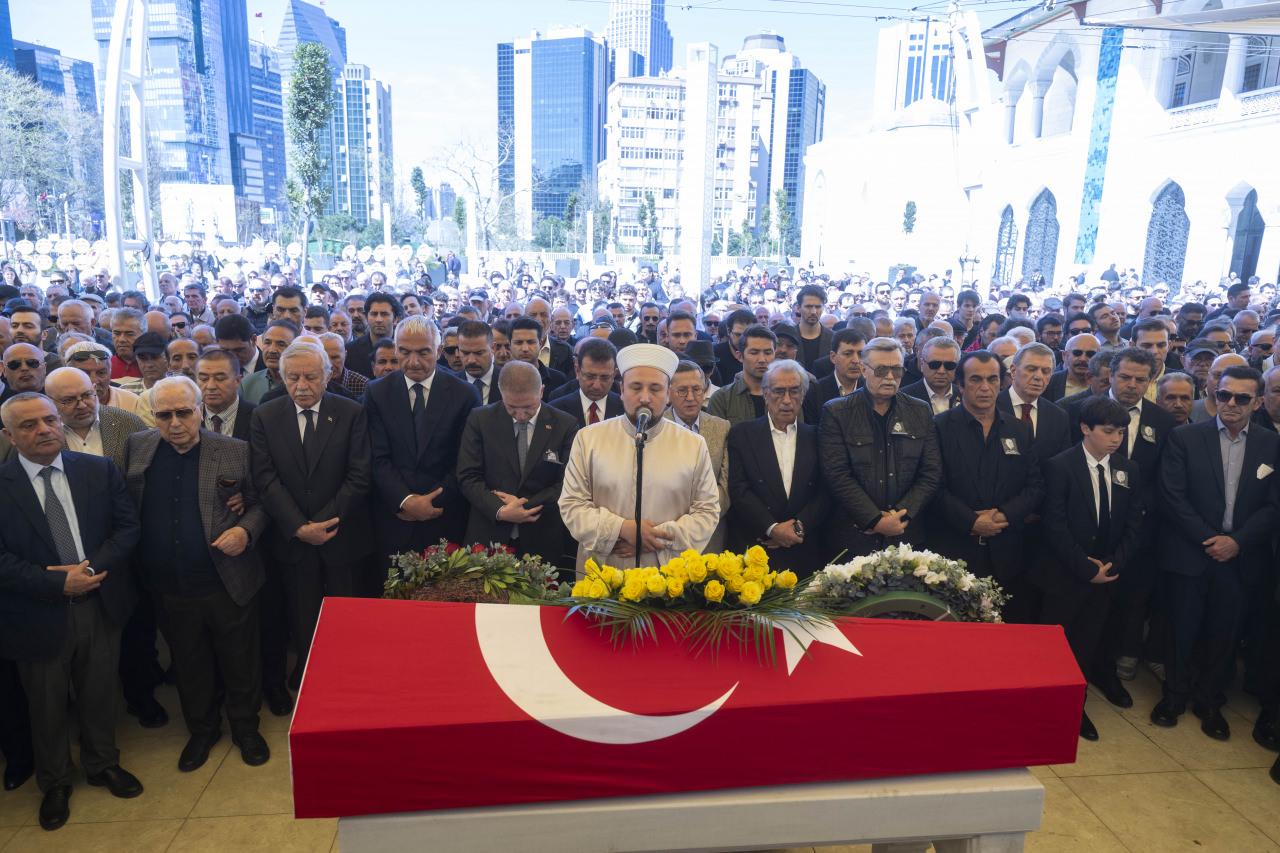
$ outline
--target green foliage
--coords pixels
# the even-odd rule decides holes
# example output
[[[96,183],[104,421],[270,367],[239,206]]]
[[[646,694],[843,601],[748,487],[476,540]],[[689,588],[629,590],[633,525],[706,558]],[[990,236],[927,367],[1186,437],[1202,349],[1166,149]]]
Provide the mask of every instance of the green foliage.
[[[302,42],[296,48],[293,56],[294,70],[290,79],[290,91],[286,106],[286,128],[291,145],[290,162],[292,175],[287,184],[287,194],[295,213],[303,223],[302,279],[306,281],[311,218],[322,215],[327,198],[321,184],[326,164],[321,155],[321,140],[329,125],[333,110],[333,79],[328,51],[318,43]]]
[[[906,234],[912,234],[916,224],[917,206],[914,201],[907,201],[904,209],[902,230]]]
[[[506,546],[461,548],[441,540],[439,544],[420,552],[406,552],[393,555],[384,589],[384,597],[391,599],[432,599],[434,590],[470,583],[487,596],[516,593],[526,599],[538,601],[559,596],[556,568],[531,555],[519,556]]]
[[[775,205],[777,212],[777,230],[779,237],[780,251],[782,255],[793,256],[799,254],[799,236],[796,232],[792,208],[785,189],[778,189],[775,193]]]
[[[466,235],[467,217],[467,210],[464,198],[460,196],[455,199],[454,209],[452,213],[453,219],[458,228],[460,234]]]
[[[607,249],[612,228],[612,202],[608,200],[595,204],[594,231],[592,238],[592,252],[603,252]]]
[[[415,166],[411,173],[410,184],[417,200],[419,217],[425,221],[426,215],[426,202],[428,195],[428,189],[425,183],[424,175],[421,167]]]
[[[559,217],[551,216],[543,216],[536,221],[532,241],[535,247],[548,251],[564,251],[567,231],[565,221]]]

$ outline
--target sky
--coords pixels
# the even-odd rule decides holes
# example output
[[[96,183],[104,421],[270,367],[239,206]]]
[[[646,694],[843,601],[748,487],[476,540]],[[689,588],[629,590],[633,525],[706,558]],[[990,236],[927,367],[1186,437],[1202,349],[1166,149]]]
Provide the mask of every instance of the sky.
[[[401,176],[418,164],[431,176],[433,163],[459,139],[473,139],[487,145],[496,135],[496,44],[556,25],[582,25],[603,36],[608,20],[608,0],[327,0],[320,4],[347,29],[349,61],[370,66],[373,75],[391,86],[394,154]],[[745,36],[768,29],[783,35],[790,50],[827,85],[826,137],[852,132],[870,114],[878,30],[896,21],[874,19],[878,16],[899,17],[914,6],[937,15],[945,12],[946,3],[923,0],[688,0],[669,3],[665,14],[675,41],[675,65],[680,67],[687,43],[708,41],[718,46],[721,56],[738,51]],[[98,62],[90,15],[90,0],[10,0],[14,38],[56,47],[69,56]],[[248,0],[250,38],[275,44],[285,6],[285,0]],[[984,26],[1015,14],[1016,0],[965,0],[981,9]]]

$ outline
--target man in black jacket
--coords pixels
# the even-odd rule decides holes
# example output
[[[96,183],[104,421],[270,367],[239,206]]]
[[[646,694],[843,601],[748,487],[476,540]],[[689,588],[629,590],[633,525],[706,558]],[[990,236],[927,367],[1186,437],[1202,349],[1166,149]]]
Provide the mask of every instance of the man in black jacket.
[[[984,349],[966,353],[956,370],[962,396],[962,404],[935,417],[943,475],[930,515],[933,550],[966,562],[970,571],[978,575],[994,577],[1011,597],[1004,611],[1005,622],[1029,623],[1038,613],[1025,570],[1023,538],[1026,519],[1038,510],[1044,492],[1041,474],[1029,426],[997,408],[996,401],[1006,369],[998,357]]]
[[[771,568],[778,570],[790,569],[803,577],[821,569],[835,552],[825,553],[821,528],[830,504],[822,477],[817,428],[801,421],[802,404],[810,379],[803,367],[792,359],[772,362],[762,381],[767,410],[765,417],[735,425],[728,435],[730,510],[727,541],[730,549],[740,551],[761,543],[769,552]]]
[[[997,396],[997,408],[1026,424],[1030,428],[1038,458],[1043,462],[1064,450],[1071,444],[1068,418],[1065,412],[1042,395],[1052,374],[1054,355],[1051,348],[1041,343],[1031,343],[1023,346],[1014,354],[1012,365],[1012,384]]]
[[[513,360],[504,367],[498,380],[502,385],[502,401],[469,411],[457,463],[457,483],[471,506],[463,544],[508,544],[520,553],[535,554],[555,566],[565,552],[566,531],[559,514],[558,503],[565,464],[578,428],[571,415],[541,402],[541,379],[535,367]]]
[[[59,412],[51,400],[38,393],[21,393],[0,407],[5,433],[18,452],[0,470],[0,589],[0,657],[16,661],[29,704],[37,783],[44,795],[38,819],[45,830],[59,829],[68,820],[72,773],[68,697],[74,687],[81,760],[90,785],[105,786],[117,797],[130,798],[142,794],[142,784],[120,766],[115,740],[117,673],[121,631],[134,603],[130,577],[130,555],[141,534],[137,514],[120,472],[108,459],[63,450],[64,440]]]
[[[576,379],[562,387],[576,386],[566,393],[551,400],[549,405],[574,416],[579,429],[623,413],[623,405],[620,396],[613,391],[616,374],[616,349],[606,340],[588,337],[576,343],[574,359]]]
[[[1180,427],[1171,434],[1161,466],[1162,509],[1168,521],[1162,541],[1165,596],[1173,637],[1162,698],[1150,714],[1154,724],[1172,727],[1190,700],[1207,736],[1220,740],[1229,739],[1230,727],[1220,711],[1235,668],[1235,648],[1247,594],[1269,572],[1272,537],[1278,519],[1275,470],[1280,463],[1280,435],[1249,425],[1250,415],[1260,405],[1263,386],[1259,372],[1251,367],[1227,367],[1217,387],[1218,417]],[[1192,655],[1199,665],[1193,670]]]
[[[1129,418],[1123,406],[1105,397],[1094,397],[1082,407],[1080,420],[1083,441],[1044,462],[1046,494],[1043,513],[1039,584],[1043,592],[1042,623],[1062,625],[1080,669],[1091,682],[1113,682],[1116,678],[1114,661],[1100,645],[1107,620],[1114,617],[1112,606],[1116,593],[1115,581],[1127,571],[1141,544],[1143,509],[1137,465],[1116,452],[1123,441]],[[1087,714],[1082,714],[1080,733],[1085,739],[1098,740],[1098,733]]]
[[[829,526],[830,546],[837,552],[846,548],[851,556],[865,555],[903,541],[919,546],[925,541],[921,514],[938,489],[941,478],[941,463],[930,405],[898,391],[905,356],[899,343],[891,338],[874,338],[863,350],[865,388],[824,406],[819,429],[820,451],[828,487],[833,499],[833,520]]]
[[[366,377],[371,377],[373,373],[373,347],[380,340],[392,337],[395,326],[404,315],[404,311],[397,298],[390,293],[376,291],[365,297],[365,318],[367,326],[363,334],[356,335],[346,349],[346,368]]]

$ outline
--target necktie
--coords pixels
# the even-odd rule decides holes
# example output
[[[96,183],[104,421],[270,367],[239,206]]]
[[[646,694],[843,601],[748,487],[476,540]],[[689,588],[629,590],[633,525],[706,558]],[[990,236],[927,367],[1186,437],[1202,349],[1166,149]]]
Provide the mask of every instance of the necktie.
[[[483,380],[479,377],[473,379],[473,384],[476,388],[482,402],[486,402],[485,388]]]
[[[588,423],[589,425],[598,423],[600,420],[598,406],[596,402],[592,402],[589,409],[588,418]]]
[[[1096,471],[1099,493],[1099,510],[1097,543],[1099,552],[1106,548],[1109,540],[1110,526],[1110,503],[1106,477],[1103,464],[1097,463]]]
[[[1022,412],[1021,413],[1021,418],[1022,422],[1030,426],[1033,424],[1031,415],[1032,409],[1032,404],[1023,402],[1021,405]]]
[[[425,401],[424,390],[421,384],[414,384],[413,388],[414,394],[414,400],[412,406],[412,413],[415,419],[417,419],[425,412]]]
[[[304,455],[310,468],[313,461],[312,454],[314,452],[315,438],[315,424],[314,420],[315,412],[310,409],[305,409],[302,413],[306,422],[304,427],[303,442]]]
[[[221,433],[223,421],[219,415],[213,415],[210,420],[212,429],[215,433]]]
[[[52,475],[55,470],[54,466],[47,466],[40,471],[40,475],[44,481],[43,485],[45,514],[61,565],[73,565],[80,562],[73,535],[64,507],[52,487]]]
[[[528,440],[529,422],[517,422],[517,437],[516,435],[517,445],[518,461],[521,472],[524,472],[528,449]]]

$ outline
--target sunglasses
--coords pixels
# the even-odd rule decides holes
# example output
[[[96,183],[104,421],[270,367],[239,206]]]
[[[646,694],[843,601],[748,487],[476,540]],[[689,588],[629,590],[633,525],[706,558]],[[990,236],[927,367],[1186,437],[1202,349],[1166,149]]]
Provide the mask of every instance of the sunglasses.
[[[1269,351],[1273,349],[1273,344],[1269,343],[1260,343],[1254,345],[1253,344],[1254,348],[1262,351]]]
[[[1234,393],[1224,390],[1217,390],[1214,395],[1216,400],[1220,403],[1234,402],[1237,406],[1247,406],[1251,404],[1255,398],[1255,395],[1244,393]]]
[[[187,328],[188,323],[184,322],[175,322],[171,324],[172,328],[179,329],[183,329]]]
[[[954,361],[947,361],[934,360],[926,362],[926,366],[931,370],[936,371],[943,368],[947,371],[952,371],[957,370],[958,362]],[[902,371],[902,368],[899,368],[899,375]],[[884,374],[876,374],[882,376]]]
[[[445,346],[442,351],[447,355],[453,355],[458,352],[458,348],[455,344],[455,346]]]
[[[195,414],[195,410],[191,408],[182,408],[170,411],[154,411],[153,415],[156,420],[160,422],[167,422],[175,418],[180,420],[184,420],[191,417]]]
[[[1091,357],[1096,354],[1099,350],[1090,350],[1074,349],[1070,350],[1070,354],[1074,357],[1078,358],[1083,357]]]
[[[29,369],[36,369],[44,363],[38,359],[15,359],[6,362],[7,369],[14,371],[18,370],[25,366]]]
[[[877,378],[884,378],[891,375],[896,378],[901,378],[904,374],[905,370],[904,366],[896,365],[882,365],[875,367],[872,371]],[[950,362],[937,362],[937,364],[949,364],[953,366],[947,369],[954,369],[954,363]],[[937,369],[936,367],[931,369]]]

